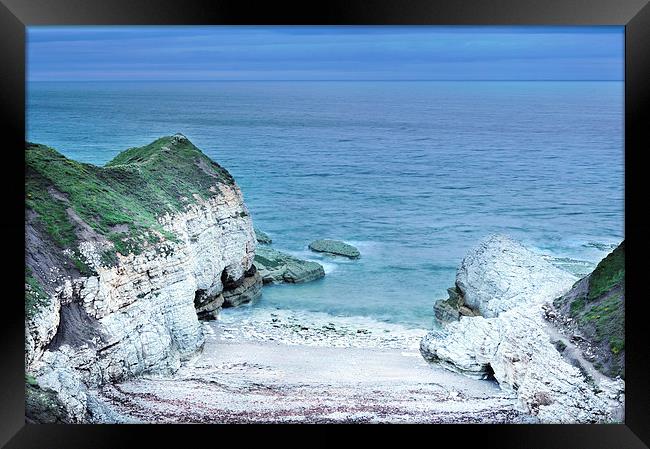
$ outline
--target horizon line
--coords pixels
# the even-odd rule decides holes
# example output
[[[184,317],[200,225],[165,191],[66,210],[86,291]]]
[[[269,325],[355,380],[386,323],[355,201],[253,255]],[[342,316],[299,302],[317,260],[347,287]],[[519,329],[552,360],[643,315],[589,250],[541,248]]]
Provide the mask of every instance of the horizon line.
[[[27,83],[36,82],[77,82],[81,83],[96,82],[624,82],[626,79],[395,79],[309,79],[172,79],[168,80],[154,79],[111,79],[89,80],[61,79],[57,80],[26,80]]]

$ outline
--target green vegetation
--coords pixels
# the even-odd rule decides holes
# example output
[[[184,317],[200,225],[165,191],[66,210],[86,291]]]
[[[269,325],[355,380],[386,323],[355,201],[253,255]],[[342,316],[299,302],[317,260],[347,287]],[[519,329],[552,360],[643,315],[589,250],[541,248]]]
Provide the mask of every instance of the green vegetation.
[[[576,299],[570,304],[570,314],[572,317],[576,317],[581,312],[585,309],[586,302],[584,296]]]
[[[615,336],[611,336],[609,339],[610,348],[613,354],[617,355],[618,354],[622,351],[624,350],[624,341],[622,338]]]
[[[608,342],[610,350],[614,357],[615,363],[612,369],[613,373],[624,377],[622,353],[625,348],[625,328],[624,299],[625,277],[625,252],[624,241],[618,247],[599,263],[589,279],[589,291],[588,296],[589,300],[597,302],[584,316],[584,320],[594,323],[596,331],[596,337],[599,342]]]
[[[624,349],[624,311],[622,294],[618,293],[610,296],[599,304],[591,307],[581,318],[582,323],[593,323],[595,327],[596,342],[609,341],[611,352],[616,355]]]
[[[39,216],[39,220],[43,225],[46,231],[59,246],[64,247],[71,247],[76,241],[76,236],[74,232],[74,225],[72,224],[66,211],[67,206],[64,200],[54,197],[48,190],[51,184],[48,180],[32,167],[30,163],[30,156],[33,154],[28,145],[26,176],[26,203],[27,207],[35,211]],[[30,148],[36,151],[49,151],[45,147],[38,146]],[[45,165],[48,161],[43,161]]]
[[[103,167],[73,161],[54,150],[42,145],[28,143],[26,147],[26,207],[36,212],[38,221],[57,247],[72,250],[72,261],[82,273],[91,272],[77,251],[80,228],[87,225],[96,233],[105,237],[115,245],[114,251],[102,253],[101,262],[109,266],[117,262],[116,254],[140,253],[145,247],[167,240],[176,240],[175,236],[164,230],[156,218],[167,212],[176,212],[200,198],[205,199],[214,195],[218,184],[233,184],[234,180],[227,171],[211,160],[183,136],[162,137],[147,146],[125,150]]]
[[[25,309],[26,315],[29,319],[33,316],[37,309],[46,304],[49,299],[48,296],[29,268],[26,266],[25,273]]]
[[[572,291],[554,301],[555,307],[567,316],[571,317],[582,335],[590,344],[595,355],[594,367],[607,376],[624,378],[625,324],[625,254],[624,241],[600,262],[588,278],[584,278],[574,284]]]
[[[35,386],[39,385],[38,384],[35,378],[31,375],[26,373],[25,376],[25,383],[28,385]]]
[[[625,266],[624,241],[619,246],[600,262],[591,275],[589,281],[589,289],[588,298],[592,300],[599,297],[613,288],[620,285],[624,286]]]

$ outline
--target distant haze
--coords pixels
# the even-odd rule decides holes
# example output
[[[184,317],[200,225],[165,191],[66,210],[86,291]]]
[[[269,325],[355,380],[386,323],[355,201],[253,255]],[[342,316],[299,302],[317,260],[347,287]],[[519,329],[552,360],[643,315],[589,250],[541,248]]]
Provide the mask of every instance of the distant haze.
[[[29,27],[27,31],[28,51],[27,77],[29,81],[94,81],[273,80],[602,80],[624,80],[624,28],[612,26],[586,27],[406,26],[187,26],[91,27],[71,26],[67,27]]]

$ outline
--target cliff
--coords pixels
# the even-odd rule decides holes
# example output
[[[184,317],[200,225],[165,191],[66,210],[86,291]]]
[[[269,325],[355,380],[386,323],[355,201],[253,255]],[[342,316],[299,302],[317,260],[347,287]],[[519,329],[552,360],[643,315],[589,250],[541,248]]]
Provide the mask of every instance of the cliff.
[[[255,297],[261,287],[261,278],[252,265],[256,243],[252,222],[238,187],[228,172],[206,156],[185,137],[179,134],[159,139],[144,147],[125,150],[103,167],[80,163],[66,158],[51,148],[35,144],[26,144],[26,368],[33,381],[28,383],[28,391],[39,391],[28,399],[27,415],[41,422],[48,409],[56,410],[57,421],[75,422],[99,420],[110,411],[95,400],[91,391],[105,383],[119,381],[139,374],[153,372],[173,372],[203,346],[204,338],[199,318],[213,318],[226,299],[233,305]]]
[[[502,388],[516,392],[525,410],[539,418],[542,422],[559,423],[612,422],[622,420],[624,389],[624,381],[597,374],[588,360],[581,357],[572,342],[561,338],[561,331],[544,319],[551,302],[569,291],[577,280],[574,276],[555,267],[517,242],[503,236],[491,236],[483,241],[465,257],[457,273],[456,286],[447,303],[454,299],[456,305],[472,311],[472,315],[448,313],[449,320],[423,338],[420,349],[424,359],[472,377],[496,380]],[[436,304],[437,316],[442,316],[440,304]]]

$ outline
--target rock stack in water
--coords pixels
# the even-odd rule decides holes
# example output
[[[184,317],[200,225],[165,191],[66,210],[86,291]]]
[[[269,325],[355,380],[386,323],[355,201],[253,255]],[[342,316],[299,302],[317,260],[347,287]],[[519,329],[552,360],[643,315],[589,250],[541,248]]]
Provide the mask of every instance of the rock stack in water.
[[[358,249],[351,245],[337,240],[321,239],[323,240],[316,240],[310,243],[309,247],[312,251],[319,252],[335,256],[341,256],[353,259],[360,258],[360,253]]]
[[[26,144],[26,325],[25,360],[29,378],[27,419],[40,422],[89,422],[105,420],[111,409],[96,401],[90,389],[147,372],[174,372],[181,363],[203,347],[204,338],[199,318],[213,319],[222,305],[236,305],[259,296],[262,280],[253,263],[257,243],[252,222],[239,188],[230,174],[195,147],[187,138],[179,134],[162,138],[144,147],[127,149],[103,167],[76,162],[43,145]]]
[[[598,376],[590,372],[590,364],[579,357],[569,358],[559,349],[557,331],[545,319],[544,311],[550,302],[566,293],[577,280],[574,276],[555,267],[520,244],[504,236],[489,236],[466,256],[457,272],[456,287],[444,305],[436,304],[436,316],[444,322],[439,329],[433,331],[423,338],[420,350],[425,359],[474,378],[494,378],[503,388],[515,390],[526,410],[544,422],[563,423],[606,422],[620,421],[623,407],[624,382],[620,379]],[[459,313],[461,307],[467,307],[473,316]]]

